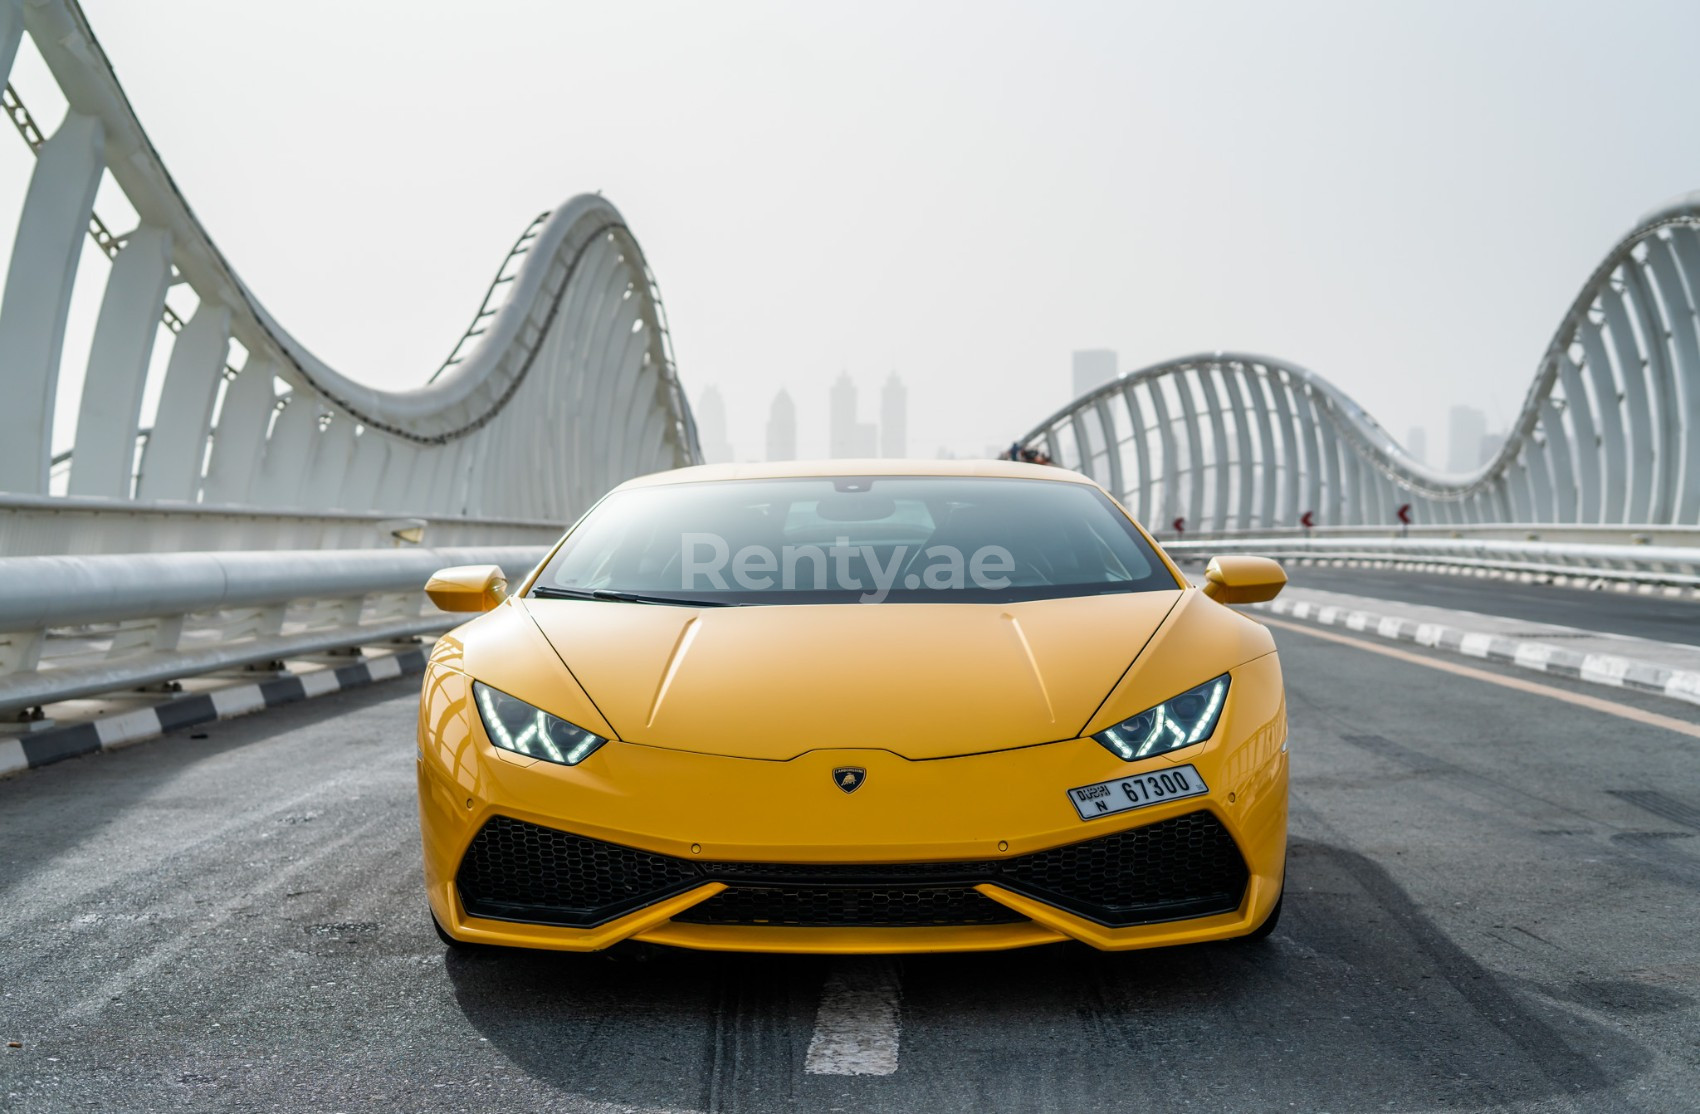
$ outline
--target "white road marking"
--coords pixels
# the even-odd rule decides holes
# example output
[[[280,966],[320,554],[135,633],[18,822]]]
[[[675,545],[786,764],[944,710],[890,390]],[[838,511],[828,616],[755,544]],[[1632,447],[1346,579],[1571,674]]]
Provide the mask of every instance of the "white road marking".
[[[333,668],[298,673],[305,698],[312,698],[340,690],[340,683]]]
[[[388,655],[370,659],[367,664],[370,678],[373,682],[398,677],[401,672],[399,658],[395,655]]]
[[[103,749],[114,749],[139,740],[156,736],[161,733],[161,725],[154,706],[117,715],[104,720],[95,721],[97,737]]]
[[[212,691],[211,696],[215,711],[219,718],[229,718],[259,711],[265,708],[265,700],[260,686],[249,684]]]
[[[867,958],[834,962],[825,983],[805,1064],[806,1073],[829,1075],[890,1075],[897,1071],[900,1027],[900,989],[895,965],[888,959]]]
[[[1468,633],[1461,639],[1460,650],[1465,655],[1481,658],[1487,658],[1493,642],[1493,636],[1485,633]]]
[[[1532,694],[1539,695],[1636,722],[1660,727],[1700,740],[1700,725],[1636,707],[1509,676],[1497,674],[1454,662],[1429,658],[1389,646],[1384,646],[1329,631],[1324,631],[1278,619],[1264,618],[1259,621],[1269,626],[1293,631],[1323,640],[1351,646],[1413,664]]]

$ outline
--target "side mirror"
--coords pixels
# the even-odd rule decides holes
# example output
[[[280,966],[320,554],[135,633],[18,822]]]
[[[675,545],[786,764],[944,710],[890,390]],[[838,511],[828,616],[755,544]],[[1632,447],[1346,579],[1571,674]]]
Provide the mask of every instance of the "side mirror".
[[[493,565],[472,565],[446,568],[434,573],[425,586],[425,591],[435,606],[444,611],[457,612],[485,612],[500,604],[506,596],[507,579],[500,567]]]
[[[1222,556],[1211,559],[1207,567],[1203,592],[1217,602],[1225,604],[1247,604],[1267,601],[1276,597],[1288,580],[1280,565],[1272,559],[1253,556]]]

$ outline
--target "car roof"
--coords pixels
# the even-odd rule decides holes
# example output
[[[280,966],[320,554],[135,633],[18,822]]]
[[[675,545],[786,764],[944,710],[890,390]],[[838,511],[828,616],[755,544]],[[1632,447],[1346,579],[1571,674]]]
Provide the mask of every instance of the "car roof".
[[[1080,473],[1058,467],[1000,460],[926,459],[841,459],[702,465],[643,475],[626,481],[614,490],[685,483],[755,479],[860,476],[999,477],[1043,480],[1096,486],[1092,480]]]

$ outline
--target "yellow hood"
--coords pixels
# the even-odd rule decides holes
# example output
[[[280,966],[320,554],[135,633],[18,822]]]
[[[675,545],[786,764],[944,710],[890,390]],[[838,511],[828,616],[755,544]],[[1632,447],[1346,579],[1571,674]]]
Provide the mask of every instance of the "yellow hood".
[[[784,761],[820,748],[878,748],[913,759],[938,758],[1075,738],[1182,595],[1175,590],[988,605],[961,604],[787,605],[696,609],[611,602],[526,599],[525,607],[621,740],[703,753]]]

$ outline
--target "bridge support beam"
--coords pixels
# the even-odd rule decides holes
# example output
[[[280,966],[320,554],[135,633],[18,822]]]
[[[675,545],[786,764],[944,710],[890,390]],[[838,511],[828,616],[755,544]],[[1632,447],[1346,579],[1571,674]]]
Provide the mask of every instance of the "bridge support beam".
[[[71,293],[95,195],[104,167],[104,131],[100,119],[71,112],[40,151],[25,199],[0,306],[0,376],[8,385],[8,404],[0,410],[0,491],[46,494],[58,372]]]
[[[274,423],[252,491],[252,501],[269,506],[302,507],[302,488],[310,469],[312,452],[320,434],[319,425],[320,409],[315,398],[307,391],[297,389],[289,398],[283,410]]]
[[[91,346],[76,433],[76,451],[71,462],[69,494],[129,498],[142,394],[171,274],[170,234],[163,229],[144,227],[131,234],[113,264]]]
[[[241,372],[227,385],[216,428],[205,483],[203,501],[216,504],[234,504],[247,502],[260,457],[264,450],[270,421],[277,404],[275,389],[276,365],[267,359],[255,357],[250,359]]]
[[[197,497],[218,379],[228,359],[231,315],[227,307],[205,301],[176,338],[167,367],[166,377],[155,423],[145,449],[137,497],[146,500],[193,502]]]

